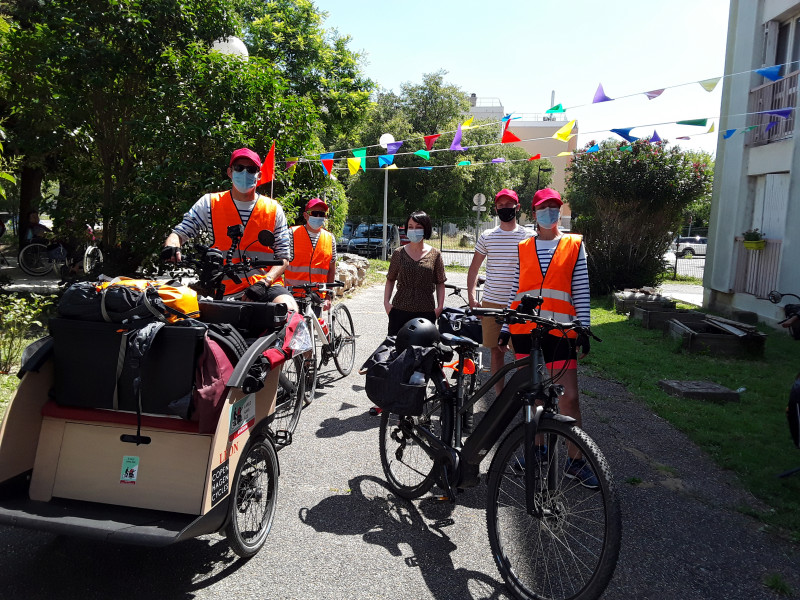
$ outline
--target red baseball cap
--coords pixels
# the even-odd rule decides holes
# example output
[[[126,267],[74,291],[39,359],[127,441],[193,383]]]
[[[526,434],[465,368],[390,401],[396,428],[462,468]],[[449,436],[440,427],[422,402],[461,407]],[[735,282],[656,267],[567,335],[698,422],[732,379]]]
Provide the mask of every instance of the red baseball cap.
[[[544,188],[536,192],[533,198],[532,202],[533,208],[543,203],[548,200],[554,200],[558,201],[559,205],[563,204],[560,194],[556,190],[549,188]]]
[[[239,148],[232,153],[231,158],[229,163],[229,167],[233,165],[234,161],[239,158],[246,158],[250,160],[256,164],[260,168],[262,164],[261,160],[258,154],[251,150],[247,148]]]
[[[512,190],[504,188],[497,193],[495,197],[495,203],[502,197],[508,197],[514,200],[519,205],[518,194]]]
[[[326,211],[328,210],[328,205],[322,200],[318,198],[313,198],[306,203],[305,212],[310,212],[314,208],[320,206]]]

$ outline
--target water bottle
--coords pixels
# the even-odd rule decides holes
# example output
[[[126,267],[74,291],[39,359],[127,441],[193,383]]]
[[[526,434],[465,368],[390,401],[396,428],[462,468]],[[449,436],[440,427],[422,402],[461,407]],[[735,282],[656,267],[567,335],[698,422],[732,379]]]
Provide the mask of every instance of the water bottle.
[[[415,371],[412,375],[409,381],[409,384],[414,385],[423,385],[425,382],[425,376],[423,372]]]

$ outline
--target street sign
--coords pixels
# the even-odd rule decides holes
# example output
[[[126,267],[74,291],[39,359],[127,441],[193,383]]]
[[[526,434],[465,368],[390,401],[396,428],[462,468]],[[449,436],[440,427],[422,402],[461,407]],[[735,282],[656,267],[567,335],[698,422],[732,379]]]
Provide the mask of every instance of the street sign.
[[[474,211],[481,212],[488,210],[487,209],[487,207],[483,206],[476,205],[470,208]]]
[[[485,204],[486,200],[486,199],[485,195],[481,193],[477,193],[473,198],[473,204],[477,206],[481,206]]]

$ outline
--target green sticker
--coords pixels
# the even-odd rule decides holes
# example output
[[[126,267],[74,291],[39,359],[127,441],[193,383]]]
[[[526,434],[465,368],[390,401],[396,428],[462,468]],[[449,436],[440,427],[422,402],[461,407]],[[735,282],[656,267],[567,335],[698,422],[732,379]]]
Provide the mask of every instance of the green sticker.
[[[124,456],[122,462],[120,481],[121,484],[128,484],[135,485],[138,473],[139,465],[139,456]]]

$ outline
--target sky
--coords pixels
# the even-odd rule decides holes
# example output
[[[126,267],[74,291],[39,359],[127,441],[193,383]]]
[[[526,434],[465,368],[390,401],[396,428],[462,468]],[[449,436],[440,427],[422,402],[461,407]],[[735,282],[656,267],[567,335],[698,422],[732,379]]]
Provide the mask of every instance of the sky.
[[[618,138],[607,129],[633,127],[632,136],[648,137],[656,130],[661,138],[673,141],[677,136],[694,135],[690,141],[678,141],[682,148],[716,152],[719,124],[715,119],[715,133],[696,136],[709,128],[655,124],[719,116],[723,79],[710,94],[697,83],[664,91],[660,97],[649,101],[643,92],[723,76],[729,5],[728,0],[558,0],[506,0],[498,2],[467,0],[399,0],[384,3],[314,0],[315,6],[329,14],[324,25],[352,38],[349,48],[364,54],[363,72],[383,88],[399,92],[402,82],[421,83],[423,74],[445,69],[447,81],[479,97],[499,99],[507,113],[544,113],[551,105],[551,92],[555,90],[555,104],[562,103],[568,119],[578,119],[579,147],[591,140]],[[600,83],[609,97],[636,96],[597,104],[591,102]]]

